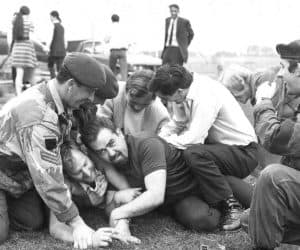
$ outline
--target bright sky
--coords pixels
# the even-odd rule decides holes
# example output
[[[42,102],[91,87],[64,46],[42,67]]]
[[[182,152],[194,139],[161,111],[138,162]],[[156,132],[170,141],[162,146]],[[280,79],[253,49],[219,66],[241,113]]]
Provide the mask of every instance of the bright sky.
[[[50,10],[57,10],[60,14],[66,31],[66,35],[69,40],[82,39],[104,35],[109,24],[111,15],[117,13],[128,31],[130,39],[146,49],[162,49],[164,37],[164,19],[169,16],[168,4],[175,3],[179,4],[181,16],[189,19],[195,33],[190,49],[207,54],[222,50],[242,52],[251,44],[275,47],[275,44],[300,39],[300,23],[299,16],[300,0],[173,0],[65,0],[3,0],[0,12],[0,30],[8,31],[13,13],[19,10],[20,6],[27,5],[31,10],[31,17],[34,23],[37,35],[42,40],[46,41],[51,37],[53,28],[49,18]]]

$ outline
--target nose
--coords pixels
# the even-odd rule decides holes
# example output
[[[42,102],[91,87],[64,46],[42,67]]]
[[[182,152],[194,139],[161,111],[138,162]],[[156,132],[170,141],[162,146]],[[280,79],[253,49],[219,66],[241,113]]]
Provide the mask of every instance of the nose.
[[[282,68],[281,67],[277,74],[277,78],[282,78],[283,77],[283,73],[284,69]]]
[[[95,91],[94,89],[89,96],[88,98],[92,103],[94,101]]]
[[[111,148],[107,148],[107,152],[108,156],[111,161],[114,160],[116,154],[115,150],[114,150]]]

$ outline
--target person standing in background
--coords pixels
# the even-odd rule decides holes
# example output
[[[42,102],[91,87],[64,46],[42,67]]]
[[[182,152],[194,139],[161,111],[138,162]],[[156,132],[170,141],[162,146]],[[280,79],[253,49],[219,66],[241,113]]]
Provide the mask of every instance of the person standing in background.
[[[65,42],[64,33],[64,28],[61,24],[61,19],[58,12],[54,10],[50,12],[50,18],[52,22],[54,25],[54,29],[51,43],[50,44],[50,49],[48,61],[48,66],[50,73],[51,78],[55,78],[56,77],[56,73],[60,70],[63,60],[66,54]],[[55,71],[54,65],[56,65],[56,69]]]
[[[179,6],[176,4],[172,4],[168,7],[170,8],[171,17],[166,18],[165,29],[165,41],[163,50],[162,55],[163,64],[169,63],[170,64],[177,64],[182,65],[187,62],[188,56],[188,51],[187,49],[191,42],[194,36],[194,33],[191,26],[189,20],[179,17],[178,16],[179,10]]]
[[[33,76],[33,71],[37,64],[37,60],[33,42],[30,39],[30,33],[33,32],[33,25],[29,18],[30,10],[27,6],[22,6],[19,11],[14,18],[13,23],[13,36],[12,59],[12,67],[16,67],[16,77],[15,81],[16,89],[16,94],[18,95],[22,92],[23,86],[23,78],[25,69],[31,69],[31,74],[29,82],[32,82]]]
[[[117,14],[113,14],[111,17],[112,23],[112,25],[110,29],[110,34],[105,38],[105,42],[110,44],[110,48],[109,65],[114,74],[117,75],[117,63],[119,63],[120,67],[121,80],[122,81],[126,81],[127,79],[127,52],[128,44],[126,41],[126,35],[123,31],[122,27],[119,22],[120,18]]]

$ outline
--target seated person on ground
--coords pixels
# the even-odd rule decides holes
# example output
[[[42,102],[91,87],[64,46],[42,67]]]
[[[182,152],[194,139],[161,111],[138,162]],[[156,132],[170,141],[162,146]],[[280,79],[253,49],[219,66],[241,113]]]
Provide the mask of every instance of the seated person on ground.
[[[63,147],[62,154],[63,166],[65,174],[65,182],[70,189],[73,201],[80,207],[98,207],[104,209],[107,213],[109,215],[112,209],[130,201],[140,194],[140,188],[130,188],[118,191],[107,190],[108,184],[106,177],[101,170],[98,170],[88,156],[75,145],[64,145]],[[118,222],[111,226],[115,228],[115,231],[110,228],[99,228],[93,235],[93,247],[102,246],[106,246],[111,242],[110,233],[113,232],[113,237],[125,242],[139,243],[140,241],[131,235],[129,227],[129,221],[125,218],[121,218]],[[49,230],[51,235],[55,238],[69,242],[73,242],[72,228],[66,224],[59,222],[53,213],[50,213],[50,219]]]
[[[103,106],[98,106],[98,110],[97,115],[106,117],[113,121],[114,125],[126,133],[134,134],[142,131],[146,131],[156,133],[160,130],[161,126],[169,120],[168,111],[162,103],[159,98],[155,98],[154,94],[148,91],[148,85],[154,75],[154,72],[150,70],[140,70],[132,74],[127,81],[126,84],[123,82],[119,82],[119,92],[116,98],[108,100],[106,100]]]
[[[220,80],[230,91],[238,101],[244,104],[250,99],[252,105],[256,105],[256,92],[258,87],[265,82],[269,82],[269,84],[276,81],[276,89],[274,94],[272,97],[272,102],[274,106],[278,112],[278,117],[285,118],[292,116],[297,110],[300,103],[300,97],[293,94],[287,93],[284,83],[281,76],[278,77],[277,74],[280,69],[280,66],[271,67],[264,71],[252,72],[246,68],[238,65],[232,65],[225,69],[220,79]]]
[[[256,93],[257,103],[254,108],[255,126],[256,131],[262,145],[269,151],[283,156],[280,164],[272,164],[263,170],[256,184],[251,204],[249,216],[245,215],[242,219],[242,224],[249,227],[249,234],[251,238],[254,249],[274,249],[281,243],[286,243],[300,245],[300,215],[299,211],[300,207],[300,153],[300,131],[299,110],[289,117],[285,119],[278,117],[277,108],[273,106],[272,98],[276,89],[274,85],[263,84],[258,88]],[[287,45],[283,44],[276,45],[276,49],[281,58],[281,69],[278,74],[283,80],[287,94],[300,97],[300,41],[298,40]]]
[[[204,201],[223,212],[226,217],[223,228],[227,230],[231,229],[231,225],[237,223],[241,212],[241,205],[235,198],[249,206],[251,199],[251,185],[242,180],[250,174],[257,166],[257,138],[254,129],[238,103],[226,88],[218,82],[206,76],[190,72],[182,66],[176,65],[163,65],[156,72],[154,78],[151,82],[149,89],[162,99],[171,103],[172,107],[171,122],[162,128],[158,135],[177,148],[185,150],[186,163],[195,177],[202,193]]]
[[[211,231],[217,228],[220,220],[220,212],[217,210],[208,206],[203,200],[200,189],[185,162],[183,155],[183,151],[176,148],[156,135],[144,132],[134,135],[130,135],[124,136],[120,129],[115,127],[113,123],[108,119],[104,117],[98,117],[94,120],[89,122],[82,134],[82,139],[85,144],[96,153],[98,157],[106,161],[115,165],[120,171],[124,172],[131,182],[132,186],[143,187],[143,192],[136,198],[128,203],[114,209],[111,213],[111,221],[117,221],[123,218],[130,218],[145,214],[159,207],[173,216],[182,224],[189,228],[204,231]]]

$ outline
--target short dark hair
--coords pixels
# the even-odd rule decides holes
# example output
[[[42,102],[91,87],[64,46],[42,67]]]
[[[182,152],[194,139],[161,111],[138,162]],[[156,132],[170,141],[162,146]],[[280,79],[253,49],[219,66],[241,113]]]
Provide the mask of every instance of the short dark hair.
[[[119,22],[120,18],[119,15],[115,14],[114,13],[111,17],[112,22]]]
[[[193,80],[193,77],[191,73],[182,66],[177,64],[165,64],[160,67],[157,71],[154,77],[149,86],[149,90],[153,92],[159,92],[164,95],[168,95],[168,96],[172,95],[179,89],[184,89],[189,88]]]
[[[152,95],[152,99],[155,99],[155,93],[149,91],[149,85],[154,76],[154,72],[152,70],[148,69],[143,69],[145,70],[140,70],[133,73],[128,79],[125,87],[126,93],[128,93],[133,97],[144,97],[150,94]]]
[[[179,5],[177,4],[173,4],[169,5],[169,8],[172,8],[173,7],[177,9],[178,11],[179,9]]]
[[[29,7],[25,6],[22,6],[20,9],[19,13],[23,15],[29,15],[30,14],[30,10]]]
[[[83,127],[81,131],[81,138],[86,147],[90,148],[90,144],[95,141],[100,130],[104,128],[108,129],[114,132],[116,131],[116,127],[113,122],[109,119],[105,117],[101,117],[97,116]]]

